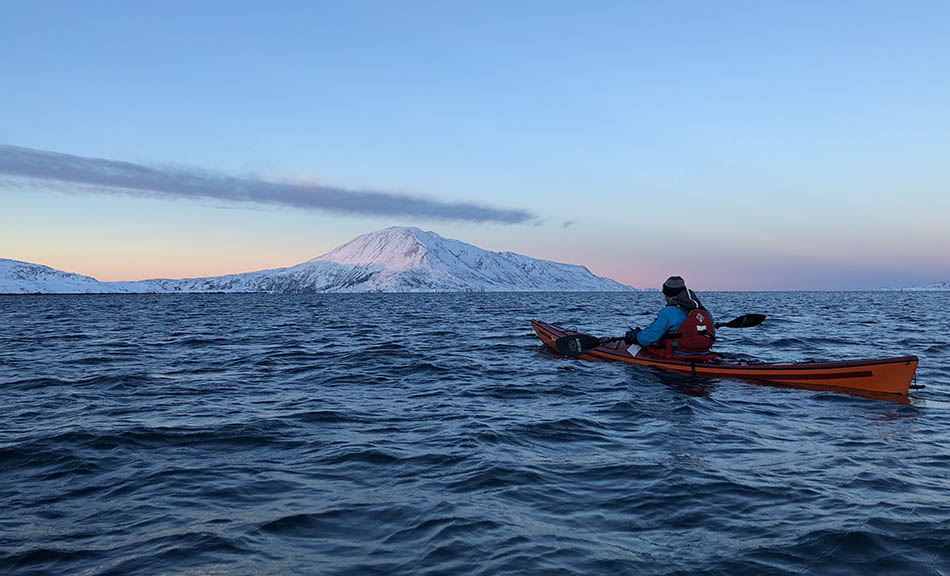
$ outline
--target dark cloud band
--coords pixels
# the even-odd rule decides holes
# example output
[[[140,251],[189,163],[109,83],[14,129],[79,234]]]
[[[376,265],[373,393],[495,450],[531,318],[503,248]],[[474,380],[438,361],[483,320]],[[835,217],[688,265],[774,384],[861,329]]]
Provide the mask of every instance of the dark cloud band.
[[[410,216],[436,219],[515,224],[532,221],[536,217],[528,211],[493,208],[469,203],[447,203],[415,196],[371,191],[352,190],[325,186],[276,183],[250,178],[240,178],[193,171],[154,168],[127,162],[81,157],[47,151],[0,145],[0,173],[24,178],[50,180],[103,188],[135,195],[214,199],[236,202],[249,202],[353,214]]]

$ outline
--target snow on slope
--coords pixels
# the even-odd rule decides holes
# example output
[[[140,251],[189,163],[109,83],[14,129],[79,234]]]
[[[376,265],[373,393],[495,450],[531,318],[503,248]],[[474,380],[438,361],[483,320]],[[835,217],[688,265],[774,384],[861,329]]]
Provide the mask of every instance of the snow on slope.
[[[408,227],[393,227],[361,236],[310,262],[331,262],[361,265],[380,264],[384,270],[368,282],[368,290],[393,291],[622,291],[633,289],[612,280],[595,276],[586,267],[545,261],[509,252],[491,252],[457,240],[443,238],[438,234]]]
[[[296,293],[321,292],[429,292],[452,291],[626,291],[634,289],[608,279],[595,276],[586,267],[545,261],[509,252],[492,252],[416,228],[394,227],[360,236],[322,256],[292,267],[210,278],[145,280],[136,282],[115,282],[101,283],[92,278],[58,271],[45,267],[21,262],[0,260],[12,264],[0,268],[0,293],[91,293],[114,292],[129,293],[259,292]]]
[[[186,279],[159,279],[136,282],[118,283],[131,292],[168,293],[196,293],[211,292],[242,293],[255,292],[278,293],[305,293],[346,291],[349,287],[361,285],[379,271],[379,267],[365,266],[354,266],[331,263],[311,263],[307,262],[293,267],[217,277]]]
[[[64,293],[104,293],[113,291],[106,285],[91,277],[60,271],[46,266],[13,260],[0,258],[0,294],[41,294]]]

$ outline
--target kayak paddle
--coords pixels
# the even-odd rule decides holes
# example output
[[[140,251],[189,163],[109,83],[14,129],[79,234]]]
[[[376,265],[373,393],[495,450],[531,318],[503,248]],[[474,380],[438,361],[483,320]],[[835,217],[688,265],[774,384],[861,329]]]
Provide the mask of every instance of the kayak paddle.
[[[736,318],[726,323],[715,323],[715,328],[725,327],[734,328],[742,328],[758,326],[760,324],[765,320],[766,315],[762,314],[747,314]]]
[[[574,357],[579,356],[603,344],[616,341],[623,340],[625,337],[605,338],[600,338],[584,334],[577,334],[561,337],[555,340],[555,346],[558,351],[565,355]]]
[[[557,338],[554,343],[556,349],[562,354],[574,357],[582,355],[603,344],[624,340],[624,336],[618,337],[601,338],[584,334],[575,334]],[[748,314],[736,318],[726,323],[715,322],[715,327],[742,328],[757,326],[765,320],[766,314]]]

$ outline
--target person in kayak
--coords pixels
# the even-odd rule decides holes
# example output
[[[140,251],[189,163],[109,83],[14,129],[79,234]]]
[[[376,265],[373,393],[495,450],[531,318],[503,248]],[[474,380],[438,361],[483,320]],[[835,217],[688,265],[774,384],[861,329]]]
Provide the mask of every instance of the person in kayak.
[[[656,356],[671,358],[675,355],[702,355],[708,353],[715,340],[715,331],[712,316],[703,306],[696,294],[686,286],[685,281],[680,276],[671,276],[664,282],[662,289],[667,305],[660,310],[655,321],[647,329],[633,328],[626,333],[624,341],[628,344],[641,346],[643,352]]]

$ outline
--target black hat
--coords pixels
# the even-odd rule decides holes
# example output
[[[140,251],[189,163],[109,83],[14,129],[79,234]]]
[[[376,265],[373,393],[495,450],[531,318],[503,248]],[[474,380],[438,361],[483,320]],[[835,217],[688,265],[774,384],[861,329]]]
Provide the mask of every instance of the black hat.
[[[671,276],[663,283],[662,291],[666,296],[673,297],[680,293],[686,289],[685,281],[680,276]]]

